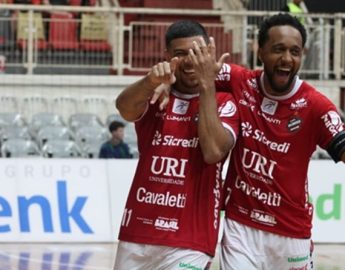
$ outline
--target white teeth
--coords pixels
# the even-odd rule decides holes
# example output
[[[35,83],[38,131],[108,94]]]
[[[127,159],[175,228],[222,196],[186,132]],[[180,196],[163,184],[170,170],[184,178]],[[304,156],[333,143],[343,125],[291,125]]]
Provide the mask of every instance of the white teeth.
[[[185,73],[194,73],[194,70],[192,69],[188,70],[184,70]]]

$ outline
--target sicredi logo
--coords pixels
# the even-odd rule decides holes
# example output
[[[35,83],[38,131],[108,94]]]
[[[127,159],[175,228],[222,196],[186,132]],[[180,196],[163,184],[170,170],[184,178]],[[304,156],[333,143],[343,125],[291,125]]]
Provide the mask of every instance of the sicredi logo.
[[[241,122],[242,136],[244,137],[248,137],[252,136],[253,139],[261,143],[262,143],[272,150],[275,151],[283,153],[287,153],[289,149],[290,145],[291,144],[286,142],[280,143],[278,143],[270,140],[265,136],[264,132],[258,129],[255,129],[253,133],[253,128],[251,124],[248,122],[243,122],[242,124]]]
[[[160,146],[158,145],[167,146],[179,147],[188,148],[197,148],[198,146],[199,139],[200,138],[196,137],[190,139],[176,138],[175,136],[171,135],[165,135],[162,139],[162,134],[158,131],[156,131],[152,141],[152,145],[155,146]]]
[[[82,215],[82,211],[87,202],[88,198],[85,196],[77,196],[72,203],[68,193],[66,181],[61,180],[57,182],[57,202],[50,202],[48,198],[42,195],[35,195],[30,197],[20,196],[17,197],[18,206],[19,226],[20,232],[31,232],[30,223],[30,210],[32,207],[41,208],[43,228],[44,232],[51,233],[59,230],[53,226],[53,215],[52,211],[57,211],[58,213],[60,227],[60,231],[64,233],[70,233],[72,222],[74,223],[73,227],[77,227],[85,234],[93,234],[94,232]],[[0,206],[1,210],[0,215],[1,218],[8,218],[14,216],[14,214],[10,202],[0,195]],[[11,225],[2,221],[0,225],[0,233],[7,233],[13,231]],[[52,209],[52,205],[57,205],[57,209]]]

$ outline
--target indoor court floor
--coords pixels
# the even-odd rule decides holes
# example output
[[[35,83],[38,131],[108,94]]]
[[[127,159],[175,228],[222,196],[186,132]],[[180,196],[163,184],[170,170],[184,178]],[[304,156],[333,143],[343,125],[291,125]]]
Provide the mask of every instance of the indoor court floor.
[[[0,246],[0,270],[112,270],[116,247],[116,244],[99,244],[89,243],[71,244],[50,244],[11,243],[7,244],[2,243]],[[314,260],[315,265],[314,269],[319,270],[345,270],[345,245],[323,245],[315,245]],[[215,260],[211,269],[214,270],[218,269],[218,260]],[[146,269],[153,270],[155,269]]]

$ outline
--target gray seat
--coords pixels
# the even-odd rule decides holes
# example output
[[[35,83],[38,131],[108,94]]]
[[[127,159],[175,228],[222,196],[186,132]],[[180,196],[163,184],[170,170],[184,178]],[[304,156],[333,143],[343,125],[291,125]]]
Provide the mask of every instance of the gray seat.
[[[36,133],[43,127],[46,126],[65,126],[65,124],[63,119],[59,114],[53,113],[49,113],[41,112],[33,115],[29,124],[29,125],[31,132]]]
[[[40,151],[37,145],[34,141],[18,138],[14,138],[16,139],[9,139],[2,144],[1,151],[2,157],[6,157],[10,158],[17,157],[36,157],[40,156]]]
[[[94,96],[91,96],[83,98],[82,102],[83,108],[82,107],[82,112],[92,113],[97,115],[102,119],[104,119],[108,114],[108,101],[103,97]]]
[[[111,122],[115,121],[119,121],[122,122],[127,125],[128,123],[129,122],[122,118],[122,116],[120,114],[111,114],[107,116],[106,121],[106,125],[109,126]]]
[[[10,139],[19,138],[29,140],[33,139],[27,127],[23,126],[2,126],[0,130],[0,139],[1,143]]]
[[[86,156],[90,158],[97,158],[98,156],[101,145],[110,138],[110,134],[108,130],[107,129],[103,127],[93,126],[82,126],[76,131],[75,135],[75,139],[78,144],[81,148],[85,155]]]
[[[15,112],[7,112],[5,113],[0,113],[0,126],[24,126],[26,125],[26,121],[24,117],[19,113]]]
[[[40,112],[48,112],[49,110],[49,106],[47,98],[46,98],[42,96],[28,96],[30,97],[25,97],[23,98],[21,103],[20,110],[22,114],[29,118],[31,118],[31,116],[36,114]]]
[[[75,113],[77,114],[72,114],[69,118],[68,124],[72,131],[77,132],[77,130],[81,127],[86,126],[90,126],[103,127],[103,124],[99,117],[95,114],[89,113]]]
[[[41,148],[48,141],[53,139],[53,140],[57,139],[62,140],[72,140],[74,139],[74,135],[68,127],[60,126],[44,126],[37,132],[36,139],[36,140]]]
[[[48,141],[43,145],[42,149],[42,153],[43,157],[52,158],[75,158],[82,157],[82,152],[78,145],[73,141],[69,140],[53,140],[53,139]]]

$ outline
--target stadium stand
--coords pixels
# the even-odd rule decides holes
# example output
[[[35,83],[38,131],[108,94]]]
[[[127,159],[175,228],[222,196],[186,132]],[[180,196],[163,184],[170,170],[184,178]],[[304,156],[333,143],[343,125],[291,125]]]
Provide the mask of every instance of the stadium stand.
[[[2,157],[12,158],[17,157],[36,157],[40,156],[40,151],[37,145],[34,141],[20,138],[11,138],[13,139],[9,139],[3,143],[1,147],[1,151]]]
[[[44,144],[42,148],[42,156],[48,158],[74,158],[83,157],[82,152],[80,148],[74,141],[68,140],[51,139]]]

